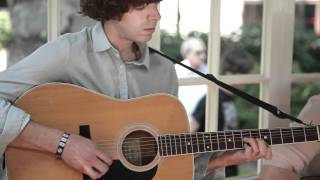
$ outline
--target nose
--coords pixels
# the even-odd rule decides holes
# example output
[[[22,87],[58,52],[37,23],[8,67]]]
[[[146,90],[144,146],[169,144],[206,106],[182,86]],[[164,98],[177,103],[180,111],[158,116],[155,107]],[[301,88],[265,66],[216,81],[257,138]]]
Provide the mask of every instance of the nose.
[[[149,9],[148,19],[154,21],[158,21],[162,18],[161,17],[158,6],[159,6],[159,3],[153,3],[149,4],[150,8]]]

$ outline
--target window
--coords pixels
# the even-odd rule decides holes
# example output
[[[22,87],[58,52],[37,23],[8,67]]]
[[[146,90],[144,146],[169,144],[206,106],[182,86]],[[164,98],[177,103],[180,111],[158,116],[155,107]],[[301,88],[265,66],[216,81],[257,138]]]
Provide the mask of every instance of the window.
[[[0,9],[0,54],[1,58],[0,65],[1,70],[3,70],[8,66],[14,64],[28,55],[42,45],[47,41],[47,9],[46,11],[47,1],[33,1],[27,2],[13,1],[9,6],[5,6]]]
[[[295,5],[296,10],[295,15],[295,20],[293,58],[293,66],[292,70],[293,74],[293,83],[291,89],[292,92],[291,97],[291,109],[293,114],[297,116],[310,97],[314,95],[319,94],[320,88],[318,81],[319,80],[320,62],[320,0],[296,0]]]

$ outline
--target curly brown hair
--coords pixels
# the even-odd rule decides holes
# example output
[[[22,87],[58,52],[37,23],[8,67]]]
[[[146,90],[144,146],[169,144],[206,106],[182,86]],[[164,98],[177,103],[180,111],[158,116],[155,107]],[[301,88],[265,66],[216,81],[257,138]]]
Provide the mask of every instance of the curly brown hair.
[[[117,20],[121,20],[123,14],[129,11],[130,8],[133,8],[138,7],[142,5],[156,2],[157,3],[161,1],[162,0],[80,0],[80,14],[82,14],[98,21],[104,22],[112,19]]]

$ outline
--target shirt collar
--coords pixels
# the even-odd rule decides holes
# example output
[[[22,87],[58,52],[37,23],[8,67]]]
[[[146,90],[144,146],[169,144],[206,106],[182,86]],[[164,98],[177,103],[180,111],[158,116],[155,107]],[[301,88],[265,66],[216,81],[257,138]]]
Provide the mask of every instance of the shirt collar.
[[[148,46],[145,44],[138,44],[140,50],[142,50],[142,55],[140,59],[136,61],[127,62],[129,63],[127,64],[141,65],[145,66],[148,70],[150,67],[150,54]]]
[[[101,52],[109,49],[113,47],[112,46],[105,33],[101,22],[99,22],[93,27],[92,34],[93,48],[95,52]]]
[[[103,26],[101,22],[99,22],[93,27],[92,36],[93,44],[93,48],[95,52],[100,52],[105,51],[111,48],[117,52],[118,52],[111,44],[109,40],[104,31]],[[150,66],[150,59],[149,50],[148,46],[144,43],[138,43],[139,48],[142,52],[142,56],[139,60],[130,62],[127,64],[144,65],[148,70]]]

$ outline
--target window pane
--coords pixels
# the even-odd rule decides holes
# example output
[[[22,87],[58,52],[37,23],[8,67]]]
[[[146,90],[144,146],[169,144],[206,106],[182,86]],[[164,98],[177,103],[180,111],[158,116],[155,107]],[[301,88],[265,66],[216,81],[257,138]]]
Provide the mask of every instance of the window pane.
[[[219,95],[219,100],[218,123],[218,130],[228,130],[249,129],[258,129],[258,107],[246,101],[241,98],[223,90],[220,90]],[[257,172],[257,162],[248,163],[237,166],[226,167],[226,177],[237,176],[246,176],[255,175]],[[253,96],[258,97],[259,95],[259,85],[242,85],[236,87],[239,88]]]
[[[83,29],[84,27],[93,25],[97,22],[96,21],[89,18],[78,13],[80,10],[80,1],[78,0],[62,0],[61,3],[61,9],[60,7],[61,13],[61,21],[60,28],[61,34],[72,32],[77,32]]]
[[[293,83],[292,87],[291,100],[291,112],[294,116],[298,116],[298,115],[311,96],[319,94],[320,90],[320,82],[310,82],[306,83]]]
[[[189,122],[193,120],[195,113],[203,118],[205,118],[205,97],[207,93],[207,86],[205,85],[195,85],[193,86],[179,86],[179,90],[178,97],[180,101],[181,101],[185,108],[188,116]],[[204,131],[204,125],[202,121],[201,123],[202,131]]]
[[[220,74],[244,74],[259,73],[260,71],[261,40],[262,34],[262,24],[263,4],[263,0],[240,0],[236,1],[230,0],[222,0],[221,3],[221,18],[220,22],[221,30],[221,63]]]
[[[186,1],[180,0],[171,0],[169,1],[162,1],[160,4],[160,12],[162,17],[160,21],[161,37],[161,50],[168,55],[180,60],[186,59],[186,55],[182,56],[180,52],[181,43],[189,37],[197,37],[202,39],[207,48],[207,43],[210,21],[210,0],[201,0],[201,4],[196,0],[190,0]]]
[[[295,26],[294,40],[293,59],[293,73],[314,72],[320,72],[320,0],[296,0]]]
[[[34,51],[39,47],[44,44],[47,40],[47,1],[43,0],[32,0],[30,1],[15,1],[12,3],[10,3],[10,7],[7,6],[0,9],[0,48],[0,53],[1,59],[0,64],[1,70],[19,61]]]

